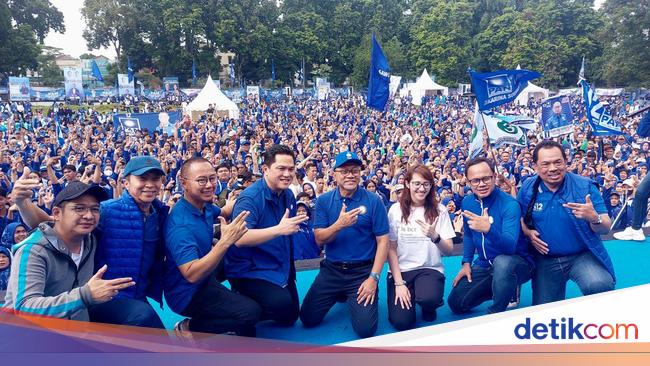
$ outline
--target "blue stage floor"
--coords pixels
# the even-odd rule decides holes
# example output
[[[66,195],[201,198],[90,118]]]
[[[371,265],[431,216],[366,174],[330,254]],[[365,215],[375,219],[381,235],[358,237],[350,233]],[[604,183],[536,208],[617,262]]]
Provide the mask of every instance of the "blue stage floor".
[[[286,328],[276,326],[270,322],[264,322],[258,326],[258,337],[276,339],[306,343],[329,345],[358,339],[351,326],[346,305],[338,302],[329,312],[320,326],[309,329],[304,328],[299,320],[293,327]],[[605,241],[606,246],[614,264],[617,277],[617,289],[650,283],[650,240],[643,243],[636,242],[616,241]],[[438,319],[433,323],[418,321],[417,326],[421,327],[484,315],[489,304],[487,301],[472,312],[461,316],[453,314],[446,304],[438,309]],[[376,336],[396,332],[388,321],[386,301],[385,269],[379,284],[379,324]],[[461,256],[443,258],[446,272],[445,300],[451,290],[451,283],[460,268]],[[298,271],[298,291],[301,298],[305,295],[317,274],[318,270]],[[168,310],[161,312],[161,316],[167,328],[171,328],[181,317]],[[523,286],[520,307],[530,306],[532,301],[530,282]],[[574,282],[569,282],[567,286],[567,298],[582,296]]]

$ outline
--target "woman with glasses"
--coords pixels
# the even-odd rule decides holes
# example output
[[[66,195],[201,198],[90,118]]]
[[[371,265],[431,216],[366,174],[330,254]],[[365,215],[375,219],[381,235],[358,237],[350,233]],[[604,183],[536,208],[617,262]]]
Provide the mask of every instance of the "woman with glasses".
[[[423,165],[418,165],[408,171],[405,177],[405,187],[398,204],[393,205],[388,212],[390,231],[389,237],[390,243],[388,258],[390,269],[387,294],[390,322],[396,329],[401,330],[412,328],[416,321],[415,303],[422,307],[422,320],[431,322],[437,318],[437,308],[443,304],[443,299],[445,276],[440,254],[450,255],[453,248],[452,239],[456,236],[446,208],[438,202],[434,188],[434,179],[430,170]]]

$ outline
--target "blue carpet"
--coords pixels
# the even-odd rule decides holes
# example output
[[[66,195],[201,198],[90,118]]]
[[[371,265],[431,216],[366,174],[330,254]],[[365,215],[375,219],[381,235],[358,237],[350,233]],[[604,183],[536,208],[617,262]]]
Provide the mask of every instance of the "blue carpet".
[[[277,326],[270,322],[265,322],[258,325],[258,337],[327,345],[350,341],[357,339],[349,320],[349,315],[345,304],[337,303],[329,312],[320,326],[309,329],[304,328],[299,320],[295,326],[287,328]],[[650,277],[647,270],[650,266],[650,242],[643,243],[620,241],[609,241],[604,242],[613,261],[617,277],[617,289],[650,283]],[[432,325],[484,315],[490,302],[486,302],[469,313],[461,316],[453,314],[446,304],[438,310],[438,319],[433,323],[421,322],[419,312],[417,327]],[[396,332],[388,321],[386,301],[386,266],[379,285],[379,325],[376,335],[381,335]],[[460,267],[461,256],[443,258],[446,271],[445,300],[451,290],[451,284]],[[317,270],[297,272],[298,290],[301,300],[307,292],[317,274]],[[172,328],[174,324],[183,318],[172,312],[165,306],[166,311],[160,311],[159,306],[155,306],[167,328]],[[530,306],[532,301],[532,292],[529,282],[522,287],[521,303],[519,307]],[[567,298],[579,297],[581,294],[578,288],[573,282],[568,282],[567,287]]]

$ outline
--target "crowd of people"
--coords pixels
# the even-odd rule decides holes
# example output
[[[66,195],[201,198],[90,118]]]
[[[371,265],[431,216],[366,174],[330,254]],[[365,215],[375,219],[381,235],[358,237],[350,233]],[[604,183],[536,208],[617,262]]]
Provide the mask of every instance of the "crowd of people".
[[[6,307],[25,312],[109,323],[162,328],[162,322],[146,298],[167,302],[171,310],[188,318],[177,325],[177,330],[255,336],[255,324],[266,319],[290,327],[300,318],[305,327],[317,326],[336,302],[347,302],[354,329],[361,338],[374,335],[378,324],[377,285],[385,262],[390,266],[387,297],[390,323],[398,330],[414,327],[418,303],[424,320],[435,321],[438,308],[443,305],[445,270],[440,256],[452,254],[454,243],[463,243],[463,259],[447,303],[453,312],[463,313],[490,299],[489,313],[504,311],[518,294],[519,286],[532,278],[534,305],[563,299],[567,280],[576,281],[584,295],[610,290],[615,286],[614,268],[600,238],[614,223],[625,229],[633,214],[619,215],[647,173],[650,143],[635,133],[642,115],[628,116],[641,105],[625,97],[608,98],[609,106],[626,135],[597,137],[590,134],[581,97],[573,96],[574,132],[554,140],[542,140],[540,130],[529,131],[527,146],[485,146],[485,158],[467,159],[474,112],[471,97],[426,97],[422,106],[413,106],[407,97],[390,105],[385,113],[368,110],[362,96],[327,99],[243,100],[236,121],[209,109],[198,121],[184,115],[171,132],[141,130],[128,134],[113,125],[112,113],[98,113],[88,106],[73,110],[61,104],[44,111],[27,103],[5,103],[0,111],[0,229],[3,233],[0,254],[0,290],[7,289]],[[324,257],[317,277],[300,305],[296,284],[294,260]],[[527,106],[502,105],[500,113],[539,117],[541,101],[531,101]],[[161,111],[173,106],[128,103],[118,109]]]

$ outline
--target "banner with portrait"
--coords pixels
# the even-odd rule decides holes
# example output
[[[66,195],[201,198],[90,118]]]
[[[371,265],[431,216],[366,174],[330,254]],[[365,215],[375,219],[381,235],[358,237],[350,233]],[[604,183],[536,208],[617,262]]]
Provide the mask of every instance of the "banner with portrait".
[[[175,134],[176,124],[182,119],[182,114],[180,110],[172,111],[156,113],[145,113],[117,114],[113,115],[113,123],[117,131],[123,130],[127,135],[133,135],[140,130],[146,130],[151,134],[156,131],[170,135]]]
[[[32,100],[37,101],[53,101],[60,100],[65,98],[65,88],[41,87],[31,87],[31,96]]]
[[[174,94],[178,95],[180,89],[179,88],[179,78],[174,76],[170,77],[163,77],[163,90],[165,95]]]
[[[65,97],[71,100],[80,100],[84,99],[84,94],[82,78],[82,67],[64,67],[63,69],[64,75]]]
[[[29,101],[31,92],[30,86],[30,82],[29,78],[25,77],[11,77],[11,75],[8,79],[9,92],[10,96],[10,100],[15,101]]]
[[[573,130],[573,115],[569,96],[563,95],[553,97],[542,100],[542,111],[541,122],[543,133],[545,138],[556,137],[571,133]]]
[[[259,86],[247,86],[246,91],[246,96],[248,97],[252,97],[257,101],[259,101],[260,97],[260,90]]]
[[[118,74],[118,91],[120,96],[130,95],[132,96],[135,94],[134,81],[129,82],[129,79],[128,74]]]

